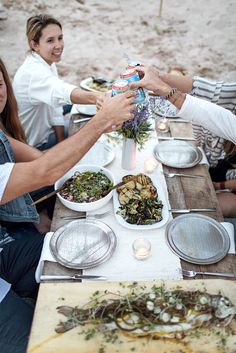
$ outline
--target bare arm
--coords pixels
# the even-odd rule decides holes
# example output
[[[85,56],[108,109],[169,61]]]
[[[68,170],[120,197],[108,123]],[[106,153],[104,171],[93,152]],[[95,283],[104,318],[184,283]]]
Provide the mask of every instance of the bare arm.
[[[83,90],[78,88],[75,88],[71,93],[71,94],[70,98],[72,103],[79,104],[96,104],[97,100],[101,95],[101,93],[89,92]]]
[[[179,90],[175,90],[162,80],[159,75],[159,71],[153,67],[138,67],[137,70],[142,72],[144,76],[141,80],[130,84],[131,88],[143,87],[153,91],[155,95],[163,96],[179,109],[178,116],[193,122],[206,128],[216,135],[232,142],[236,145],[235,115],[228,110],[205,100],[187,95]]]
[[[134,100],[134,94],[131,92],[127,92],[115,97],[107,97],[98,113],[77,133],[52,148],[46,152],[39,158],[30,162],[16,163],[14,166],[3,196],[1,203],[5,203],[23,194],[34,190],[43,186],[52,184],[78,162],[104,132],[112,131],[114,126],[119,127],[125,121],[133,118],[133,108],[132,103]]]
[[[8,137],[8,139],[11,145],[16,162],[25,162],[32,161],[42,156],[43,154],[41,151],[33,147],[12,138],[13,137]]]
[[[231,179],[233,180],[227,180],[223,182],[214,182],[213,184],[215,188],[215,190],[226,189],[232,189],[234,192],[236,189],[236,179]]]
[[[60,142],[64,140],[65,139],[64,130],[64,126],[62,125],[54,125],[53,128],[55,132],[57,140],[57,142]]]
[[[193,87],[193,79],[192,77],[188,75],[184,76],[175,75],[163,72],[159,72],[159,77],[167,84],[171,87],[173,88],[174,87],[184,93],[188,93],[192,91]]]

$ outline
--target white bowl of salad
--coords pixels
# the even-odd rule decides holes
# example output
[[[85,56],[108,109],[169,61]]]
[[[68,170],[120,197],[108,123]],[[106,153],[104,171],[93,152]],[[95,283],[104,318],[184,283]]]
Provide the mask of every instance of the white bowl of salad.
[[[96,210],[104,206],[113,197],[113,190],[109,192],[109,190],[115,183],[115,179],[112,173],[107,169],[103,167],[95,165],[86,165],[81,164],[75,166],[71,169],[55,183],[55,190],[63,186],[63,187],[57,194],[61,202],[67,207],[75,211],[82,211],[84,212]]]

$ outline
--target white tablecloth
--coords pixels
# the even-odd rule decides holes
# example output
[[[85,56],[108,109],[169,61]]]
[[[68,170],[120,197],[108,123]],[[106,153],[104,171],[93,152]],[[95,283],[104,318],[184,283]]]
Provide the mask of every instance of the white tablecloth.
[[[174,280],[182,279],[180,260],[170,249],[166,243],[165,234],[166,225],[160,228],[144,230],[132,229],[125,228],[117,222],[115,215],[111,214],[103,218],[102,221],[109,225],[116,235],[118,243],[115,251],[111,258],[106,262],[92,269],[83,270],[83,274],[93,274],[106,276],[108,281],[149,280],[153,279]],[[137,174],[141,172],[147,173],[145,169],[145,162],[153,158],[153,149],[157,142],[155,134],[145,146],[145,150],[137,151],[137,164],[135,169],[128,171],[121,168],[121,150],[120,146],[115,148],[116,158],[108,167],[113,173],[118,183],[124,175],[131,174]],[[151,243],[151,255],[145,260],[136,260],[133,255],[132,246],[133,241],[140,237],[148,239]],[[44,260],[55,261],[49,250],[49,243],[52,233],[48,233],[45,238],[42,254],[36,273],[36,278],[39,282]],[[165,179],[162,172],[162,167],[161,163],[157,163],[156,167],[151,174],[152,178],[157,178],[164,191],[166,196],[166,200],[168,200],[168,196]],[[113,209],[112,199],[109,204],[93,213],[102,213],[109,209]],[[233,229],[230,230],[230,224],[227,229],[232,241],[231,252],[235,253],[233,237]],[[166,224],[172,220],[172,216],[170,212],[168,221]],[[167,207],[169,208],[169,201]]]

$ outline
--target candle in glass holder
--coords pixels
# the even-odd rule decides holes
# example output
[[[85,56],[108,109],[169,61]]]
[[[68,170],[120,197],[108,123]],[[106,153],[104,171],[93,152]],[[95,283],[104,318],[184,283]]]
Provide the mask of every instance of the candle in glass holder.
[[[149,257],[151,249],[151,245],[150,241],[144,238],[137,238],[133,243],[133,249],[134,257],[138,260],[143,260]]]
[[[153,173],[153,172],[157,166],[158,164],[157,160],[153,157],[149,157],[144,163],[144,172],[149,173]]]
[[[156,131],[160,132],[165,133],[169,131],[169,127],[168,120],[167,118],[163,118],[160,120],[156,121]]]

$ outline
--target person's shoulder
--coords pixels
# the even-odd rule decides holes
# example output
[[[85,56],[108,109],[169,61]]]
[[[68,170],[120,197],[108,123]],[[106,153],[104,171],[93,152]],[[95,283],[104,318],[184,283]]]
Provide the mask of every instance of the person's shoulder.
[[[25,59],[23,63],[18,69],[14,77],[14,83],[19,80],[22,80],[23,76],[26,79],[30,77],[33,78],[39,78],[43,76],[47,73],[48,69],[46,65],[40,60],[39,59],[37,54],[37,56],[32,53],[29,53]]]

